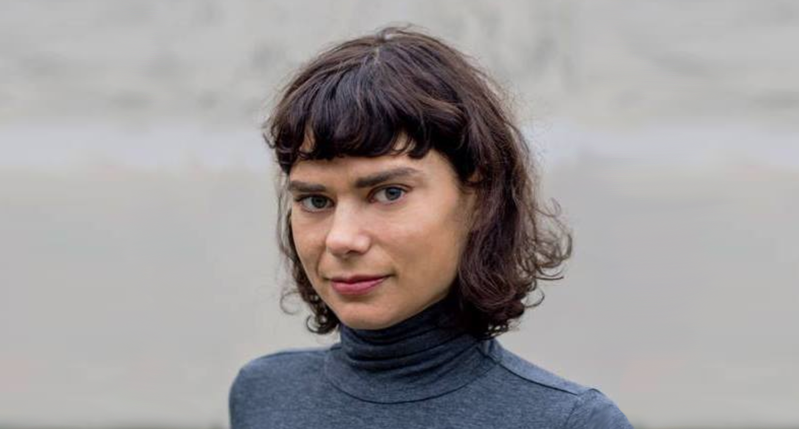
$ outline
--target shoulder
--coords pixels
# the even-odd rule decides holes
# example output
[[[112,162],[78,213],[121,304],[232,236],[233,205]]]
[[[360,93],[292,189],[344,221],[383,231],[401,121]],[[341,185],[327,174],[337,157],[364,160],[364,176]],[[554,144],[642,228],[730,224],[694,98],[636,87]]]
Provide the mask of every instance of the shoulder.
[[[491,354],[500,366],[510,373],[529,384],[537,386],[553,395],[559,396],[570,397],[576,396],[586,392],[590,388],[570,380],[566,379],[543,368],[521,357],[505,348],[497,341]]]
[[[258,427],[260,422],[268,416],[272,409],[278,409],[302,396],[303,392],[318,379],[327,348],[295,348],[265,355],[251,360],[241,367],[230,387],[228,400],[229,414],[231,428],[251,428]],[[264,404],[269,404],[272,408],[265,407]]]
[[[632,425],[614,402],[597,389],[591,388],[579,395],[573,408],[563,429],[632,429]]]
[[[562,429],[632,429],[631,424],[615,403],[597,388],[586,386],[562,377],[526,360],[506,349],[496,342],[492,356],[514,382],[521,386],[527,393],[527,398],[538,404],[546,403],[549,410],[553,411],[551,418],[563,422]]]
[[[306,348],[293,348],[261,356],[251,360],[240,368],[230,388],[230,398],[231,404],[246,397],[251,397],[255,394],[277,391],[276,387],[287,385],[289,381],[296,383],[301,377],[315,377],[321,370],[328,347],[310,347]]]
[[[240,369],[233,383],[249,381],[260,379],[272,379],[300,374],[315,367],[321,367],[326,353],[330,347],[309,347],[307,348],[294,348],[280,351],[255,358],[244,364]]]

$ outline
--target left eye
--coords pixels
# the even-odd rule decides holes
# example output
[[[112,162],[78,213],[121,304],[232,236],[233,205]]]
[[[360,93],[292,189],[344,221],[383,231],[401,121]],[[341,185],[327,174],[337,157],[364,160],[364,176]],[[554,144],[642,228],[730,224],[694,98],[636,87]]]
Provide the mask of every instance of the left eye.
[[[375,193],[376,197],[380,195],[385,195],[387,199],[386,201],[380,201],[383,202],[392,202],[397,200],[402,197],[402,195],[406,192],[404,189],[397,187],[387,187],[382,189],[381,189]],[[375,198],[379,200],[381,198]]]

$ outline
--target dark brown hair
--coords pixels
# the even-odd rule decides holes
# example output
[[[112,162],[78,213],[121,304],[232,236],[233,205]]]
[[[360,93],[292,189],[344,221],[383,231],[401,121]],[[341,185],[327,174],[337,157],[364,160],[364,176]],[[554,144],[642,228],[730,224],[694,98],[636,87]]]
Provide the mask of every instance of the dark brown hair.
[[[517,127],[497,85],[463,54],[436,38],[409,28],[387,27],[371,35],[343,42],[323,52],[302,67],[287,85],[264,127],[264,136],[286,178],[297,160],[350,156],[373,157],[404,152],[416,160],[434,149],[447,158],[463,185],[477,191],[476,219],[449,295],[456,322],[476,336],[486,338],[508,331],[511,322],[542,301],[543,296],[531,303],[525,302],[540,280],[561,279],[561,263],[571,255],[572,236],[558,219],[559,206],[555,202],[551,211],[542,207],[537,194],[537,177],[526,139]],[[341,322],[315,292],[300,262],[293,240],[285,186],[280,189],[278,237],[295,284],[282,297],[297,292],[313,311],[306,324],[313,333],[326,334],[336,329]],[[397,146],[402,134],[408,137],[404,146]],[[302,145],[312,140],[311,148]]]

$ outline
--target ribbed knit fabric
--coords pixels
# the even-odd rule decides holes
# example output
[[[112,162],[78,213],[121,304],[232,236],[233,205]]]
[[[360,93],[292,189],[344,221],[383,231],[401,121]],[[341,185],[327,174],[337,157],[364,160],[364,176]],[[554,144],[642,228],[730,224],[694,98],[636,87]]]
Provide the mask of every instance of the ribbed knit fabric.
[[[477,429],[494,428],[556,429],[593,428],[629,429],[633,428],[616,405],[599,391],[568,381],[524,360],[502,347],[496,339],[480,341],[462,330],[452,327],[440,301],[416,315],[391,327],[379,330],[355,330],[342,325],[340,342],[330,347],[295,349],[267,355],[251,361],[241,369],[230,390],[229,404],[231,429],[368,428],[434,429],[439,428]]]

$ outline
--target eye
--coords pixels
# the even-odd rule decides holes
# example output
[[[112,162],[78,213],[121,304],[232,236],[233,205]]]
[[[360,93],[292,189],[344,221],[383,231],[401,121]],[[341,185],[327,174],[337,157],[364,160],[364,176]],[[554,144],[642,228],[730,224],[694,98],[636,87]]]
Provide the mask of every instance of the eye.
[[[386,196],[387,200],[380,202],[385,202],[390,203],[399,200],[405,192],[408,192],[404,189],[399,187],[393,186],[388,186],[377,191],[375,194],[376,197],[382,194]],[[381,198],[375,198],[379,200]]]
[[[294,200],[301,204],[305,210],[313,212],[319,211],[324,209],[329,199],[323,196],[319,195],[310,195],[303,197],[298,198]]]

